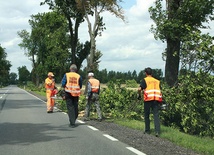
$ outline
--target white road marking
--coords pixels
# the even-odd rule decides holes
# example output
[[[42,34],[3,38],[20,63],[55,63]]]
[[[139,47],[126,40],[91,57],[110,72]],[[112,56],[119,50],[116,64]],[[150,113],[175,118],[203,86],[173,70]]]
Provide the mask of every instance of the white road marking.
[[[138,155],[146,155],[146,154],[132,147],[125,147],[128,149]]]
[[[109,135],[105,134],[102,135],[113,141],[117,141],[119,140]]]
[[[98,129],[92,126],[88,126],[89,128],[95,131],[99,130]]]
[[[25,90],[20,88],[21,90],[34,97],[35,98],[36,98],[45,103],[47,103],[38,97],[30,93]]]
[[[80,123],[83,124],[84,124],[86,123],[80,120],[76,120]]]

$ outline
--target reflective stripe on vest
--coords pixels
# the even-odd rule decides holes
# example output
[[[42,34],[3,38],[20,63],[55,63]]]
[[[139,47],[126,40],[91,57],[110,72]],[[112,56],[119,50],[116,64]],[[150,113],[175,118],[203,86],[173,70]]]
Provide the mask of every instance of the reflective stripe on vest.
[[[94,79],[89,79],[89,81],[91,85],[91,92],[97,93],[99,91],[99,87],[100,83],[99,80],[92,78]]]
[[[144,91],[144,101],[148,101],[155,100],[161,102],[162,100],[162,95],[160,89],[160,81],[150,76],[149,76],[145,78],[145,81],[147,86],[145,90]]]
[[[80,75],[74,72],[68,72],[70,73],[66,73],[66,77],[67,81],[65,89],[66,92],[68,92],[73,96],[80,96],[81,93],[79,83]]]

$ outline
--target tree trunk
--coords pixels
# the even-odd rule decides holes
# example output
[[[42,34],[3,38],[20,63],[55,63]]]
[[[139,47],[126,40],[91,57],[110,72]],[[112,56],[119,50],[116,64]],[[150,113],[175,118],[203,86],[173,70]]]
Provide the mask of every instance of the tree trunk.
[[[96,47],[96,40],[94,36],[94,31],[93,33],[92,31],[93,34],[91,34],[91,44],[90,53],[89,62],[89,66],[87,66],[91,69],[90,70],[94,71],[95,69],[94,59]]]
[[[70,39],[71,53],[71,60],[73,64],[77,63],[75,61],[75,52],[76,48],[74,42],[73,28],[73,24],[71,20],[70,16],[67,16],[67,18],[69,25]]]
[[[172,87],[173,86],[174,86],[177,81],[178,75],[179,66],[180,56],[180,40],[177,40],[167,39],[167,54],[165,68],[165,80],[168,85]]]
[[[180,56],[180,44],[181,42],[179,38],[179,34],[175,34],[174,32],[174,36],[177,36],[175,37],[167,36],[167,48],[166,55],[165,74],[165,80],[167,84],[171,87],[174,86],[177,81],[178,75],[179,66]],[[170,0],[172,1],[166,0],[166,5],[168,12],[168,20],[172,20],[177,18],[176,13],[180,6],[180,4],[182,0]]]

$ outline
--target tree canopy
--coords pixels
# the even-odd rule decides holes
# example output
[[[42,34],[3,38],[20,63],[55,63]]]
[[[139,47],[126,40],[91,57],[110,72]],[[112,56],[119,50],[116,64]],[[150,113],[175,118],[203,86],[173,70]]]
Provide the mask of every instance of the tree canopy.
[[[214,19],[213,14],[214,3],[213,0],[199,0],[201,1],[195,0],[166,0],[166,7],[164,7],[162,0],[155,0],[155,7],[150,7],[149,11],[152,18],[157,26],[152,25],[151,31],[153,32],[156,39],[161,39],[162,41],[166,41],[167,45],[165,53],[166,58],[165,73],[165,78],[167,83],[172,86],[177,82],[178,78],[180,59],[181,53],[184,49],[183,48],[181,52],[181,47],[187,40],[194,39],[188,36],[192,35],[195,32],[200,32],[201,29],[210,28],[204,24],[209,21]],[[188,52],[187,48],[185,51]]]
[[[69,68],[70,62],[69,56],[70,52],[68,48],[68,34],[67,36],[68,29],[66,19],[61,15],[57,12],[47,12],[49,13],[44,13],[31,16],[31,20],[29,20],[29,24],[30,24],[32,29],[30,33],[25,30],[18,32],[18,35],[22,38],[22,42],[18,45],[26,50],[26,54],[32,61],[33,68],[32,73],[32,78],[38,86],[40,80],[42,80],[46,77],[48,72],[51,71],[60,76]]]
[[[7,53],[5,52],[5,48],[3,48],[0,44],[0,76],[1,74],[0,79],[0,86],[4,86],[9,84],[10,75],[9,74],[11,65],[10,61],[9,61],[5,58],[7,58]]]
[[[64,1],[58,0],[45,0],[45,1],[41,3],[41,5],[48,4],[50,9],[51,10],[59,12],[67,21],[67,25],[68,29],[70,35],[68,35],[69,40],[68,41],[71,53],[69,56],[70,65],[71,63],[75,63],[77,65],[78,69],[80,69],[82,62],[85,60],[89,53],[90,47],[89,41],[87,41],[84,43],[80,43],[79,40],[79,28],[81,23],[85,21],[84,20],[82,12],[77,9],[77,4],[75,0],[68,0]]]

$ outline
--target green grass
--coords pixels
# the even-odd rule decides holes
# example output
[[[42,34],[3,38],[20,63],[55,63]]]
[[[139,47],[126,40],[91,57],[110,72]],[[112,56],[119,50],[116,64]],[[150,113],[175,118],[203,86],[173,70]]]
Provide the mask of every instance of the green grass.
[[[186,134],[181,132],[176,129],[171,128],[169,127],[161,126],[161,133],[160,137],[164,139],[166,139],[172,142],[177,145],[190,149],[198,153],[206,155],[214,155],[214,140],[210,138],[203,138]],[[144,122],[142,121],[133,120],[115,119],[117,120],[113,120],[113,122],[117,123],[117,124],[135,129],[144,131]],[[151,122],[151,129],[154,129],[154,126]],[[153,133],[150,134],[154,134],[154,131]]]
[[[34,93],[36,93],[42,96],[46,96],[46,92],[38,91],[34,91]]]

